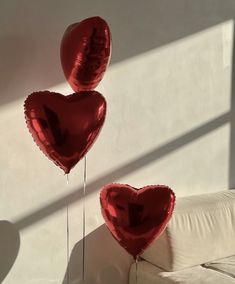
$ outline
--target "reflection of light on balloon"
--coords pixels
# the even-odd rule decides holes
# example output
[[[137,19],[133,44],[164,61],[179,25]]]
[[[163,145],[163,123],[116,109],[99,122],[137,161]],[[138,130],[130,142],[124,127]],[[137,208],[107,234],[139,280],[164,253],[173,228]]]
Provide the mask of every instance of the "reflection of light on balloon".
[[[103,110],[101,106],[98,110],[98,117],[100,120],[103,114]]]
[[[114,220],[117,216],[116,211],[114,207],[112,206],[107,205],[107,210],[109,213],[111,219],[111,216]]]

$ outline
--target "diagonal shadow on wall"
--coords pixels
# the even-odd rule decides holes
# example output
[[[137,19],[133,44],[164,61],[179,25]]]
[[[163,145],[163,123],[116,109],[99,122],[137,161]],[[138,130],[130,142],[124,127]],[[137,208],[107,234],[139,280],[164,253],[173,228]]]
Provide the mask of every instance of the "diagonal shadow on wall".
[[[100,189],[105,184],[113,182],[150,164],[155,161],[173,152],[213,131],[222,126],[230,121],[230,112],[227,112],[208,122],[161,146],[143,155],[128,163],[109,172],[101,177],[96,179],[92,182],[88,183],[86,189],[87,195],[91,194],[96,191]],[[75,203],[83,197],[83,188],[78,188],[71,193],[31,213],[30,215],[24,216],[15,221],[15,224],[18,230],[22,230],[35,223],[60,210],[65,208],[69,204]]]
[[[127,1],[123,0],[116,1],[103,0],[95,2],[91,0],[73,0],[69,2],[61,0],[41,1],[31,1],[23,0],[19,2],[12,0],[2,2],[4,14],[0,18],[0,24],[2,28],[0,34],[0,73],[0,104],[4,104],[26,96],[35,91],[49,88],[65,81],[60,64],[59,52],[60,40],[66,27],[73,22],[77,22],[89,16],[99,15],[107,20],[111,28],[114,44],[111,65],[143,53],[170,43],[234,18],[235,12],[234,0],[196,0],[149,0],[148,2],[131,0]]]
[[[112,64],[116,63],[131,57],[182,38],[230,19],[234,19],[235,11],[234,1],[228,0],[222,1],[218,0],[198,1],[178,0],[173,2],[169,0],[151,0],[147,4],[141,1],[135,2],[122,0],[114,4],[107,0],[97,4],[89,0],[83,2],[81,18],[96,14],[99,14],[108,20],[112,30],[115,43]],[[235,152],[233,146],[235,142],[235,126],[234,121],[235,117],[234,80],[234,66],[235,60],[233,56],[231,111],[222,115],[150,152],[110,172],[88,184],[86,193],[91,194],[108,182],[112,182],[153,162],[175,151],[227,123],[231,122],[230,159],[230,175],[229,180],[230,188],[235,186],[235,179],[233,174],[235,169]],[[7,103],[26,95],[23,85],[28,83],[27,75],[19,80],[19,73],[24,71],[27,66],[23,63],[28,59],[29,53],[41,63],[44,55],[38,55],[39,50],[36,43],[28,39],[27,34],[16,36],[12,33],[12,37],[6,38],[0,37],[4,42],[2,48],[5,60],[0,61],[4,63],[0,68],[5,75],[0,78],[0,104]],[[75,202],[82,198],[82,192],[80,188],[44,207],[36,210],[29,215],[20,217],[13,226],[20,231],[37,222]],[[31,80],[34,84],[29,89],[35,87],[44,89],[57,84],[64,80],[61,72],[57,70],[47,76],[37,75],[43,73],[43,68],[39,67],[40,72],[33,74]],[[51,44],[51,38],[46,38],[43,52],[47,54],[44,69],[51,70],[51,65],[59,68],[58,55],[54,55],[58,47],[58,42]],[[58,16],[60,32],[63,31],[66,21],[69,25],[72,18],[77,20],[77,12],[74,8],[69,15],[65,16],[64,21]],[[48,20],[53,21],[49,18],[40,22],[44,29],[49,28],[49,33],[53,33],[58,22],[54,21],[53,25],[48,25]],[[52,0],[48,11],[56,4],[64,14],[62,1]],[[42,8],[36,11],[39,15],[45,12],[44,6],[49,2],[44,0],[39,2]],[[28,23],[23,20],[24,13],[18,13],[22,18],[19,23],[24,22],[26,28]],[[18,47],[19,61],[16,55],[14,47]],[[120,25],[120,20],[128,29],[123,29]],[[12,8],[13,0],[4,3],[9,3],[9,8]],[[71,260],[71,266],[74,258],[72,253]],[[24,84],[19,86],[16,82]],[[36,28],[36,33],[41,31]],[[12,56],[15,60],[10,61]],[[19,65],[11,64],[15,62]],[[20,5],[24,8],[21,1]],[[18,85],[16,91],[15,85]],[[14,256],[11,261],[14,262]],[[11,81],[9,85],[8,79]]]
[[[227,112],[190,131],[151,151],[122,166],[115,169],[87,184],[87,195],[91,194],[100,189],[104,185],[119,179],[144,167],[159,159],[164,157],[196,140],[226,124],[230,121],[231,112]],[[67,205],[72,204],[83,198],[83,188],[78,188],[71,193],[66,195],[43,207],[36,210],[28,215],[21,217],[12,224],[11,225],[9,230],[4,228],[5,236],[0,245],[6,248],[10,248],[8,254],[9,262],[6,262],[6,258],[4,254],[1,254],[0,258],[0,262],[5,263],[6,269],[0,271],[0,279],[4,279],[11,267],[13,265],[18,253],[20,243],[19,238],[19,232],[36,223],[44,219],[60,210],[64,209]],[[90,243],[90,247],[94,246],[94,239],[97,239],[97,231],[102,240],[107,237],[107,231],[105,227],[101,226],[100,228],[91,233],[86,241]],[[79,242],[73,250],[70,261],[69,267],[73,268],[76,263],[77,267],[77,258],[81,257],[81,242]],[[117,274],[116,280],[120,278],[120,273],[114,266],[110,265],[105,271],[97,272],[102,279],[108,279],[110,273],[115,275]],[[90,260],[95,258],[92,250],[87,252]],[[80,277],[79,269],[77,273],[71,274],[71,277]],[[111,245],[115,247],[115,242]],[[0,224],[0,232],[1,230],[1,222]],[[108,242],[112,242],[110,238]]]
[[[159,159],[164,157],[196,140],[230,122],[231,113],[227,112],[190,131],[155,149],[147,153],[124,165],[113,170],[92,182],[87,184],[87,195],[91,194],[100,189],[104,185],[119,179],[144,167]],[[60,210],[64,209],[68,205],[74,203],[83,198],[83,188],[78,188],[71,193],[66,195],[55,201],[37,210],[26,216],[21,217],[12,224],[16,232],[19,232],[53,214]],[[91,249],[97,244],[97,240],[103,240],[108,237],[108,241],[104,245],[111,245],[115,248],[112,252],[113,257],[121,253],[118,247],[109,235],[105,226],[101,226],[86,237],[87,248],[86,251],[87,261],[94,262],[94,268],[97,264],[97,250],[94,255],[94,250]],[[63,283],[65,284],[67,280],[67,272],[75,283],[79,283],[81,276],[81,256],[82,242],[80,241],[74,247],[70,257],[69,265]],[[110,260],[110,265],[101,271],[97,271],[92,275],[86,275],[88,283],[98,283],[93,277],[97,277],[102,280],[100,283],[107,283],[108,279],[110,279],[110,275],[116,275],[115,280],[117,284],[121,283],[121,278],[123,277],[117,267],[112,264],[112,260]],[[9,265],[9,271],[15,259],[12,258],[12,261]],[[110,258],[109,254],[104,256],[102,253],[102,257]],[[6,273],[4,274],[0,273],[0,276],[5,277]],[[14,251],[10,255],[14,256]],[[107,249],[103,251],[108,251]]]

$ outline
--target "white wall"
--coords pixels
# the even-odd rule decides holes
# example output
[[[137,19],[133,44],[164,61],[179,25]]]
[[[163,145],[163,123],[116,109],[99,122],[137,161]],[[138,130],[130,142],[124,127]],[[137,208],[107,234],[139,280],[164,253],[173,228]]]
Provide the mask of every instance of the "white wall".
[[[233,21],[235,6],[234,1],[206,0],[192,1],[182,0],[120,1],[72,1],[52,0],[48,1],[2,0],[0,14],[0,128],[1,132],[0,147],[0,219],[0,250],[4,248],[6,253],[0,253],[0,281],[7,284],[36,284],[63,283],[67,265],[66,254],[66,205],[69,204],[70,248],[70,283],[81,283],[82,215],[82,198],[83,160],[72,170],[68,187],[63,172],[44,156],[34,143],[25,125],[23,107],[24,98],[33,91],[48,89],[66,94],[72,93],[70,87],[66,84],[59,62],[59,46],[62,35],[67,25],[97,14],[109,21],[113,37],[113,55],[110,67],[98,89],[106,97],[108,104],[107,120],[98,140],[87,156],[86,243],[86,284],[127,284],[129,264],[132,260],[123,249],[119,247],[107,231],[100,214],[99,191],[102,185],[115,181],[131,184],[138,187],[150,184],[167,184],[173,188],[177,196],[196,194],[227,189],[233,184],[231,171],[234,167],[235,158],[228,159],[233,153],[233,108],[231,76],[233,72],[232,63]]]

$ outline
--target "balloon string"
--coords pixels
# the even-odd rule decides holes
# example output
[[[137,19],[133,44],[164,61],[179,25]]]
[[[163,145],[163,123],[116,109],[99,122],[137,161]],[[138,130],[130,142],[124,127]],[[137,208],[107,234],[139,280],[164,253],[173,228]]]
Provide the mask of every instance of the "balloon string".
[[[136,284],[138,284],[138,255],[135,260],[135,264],[136,264],[135,266],[136,270],[135,268],[136,274]]]
[[[81,283],[85,283],[85,240],[86,228],[85,224],[86,218],[86,209],[85,205],[86,191],[86,186],[87,170],[86,159],[86,155],[84,158],[84,169],[83,186],[83,245],[82,262],[82,276],[83,282]]]
[[[66,220],[67,226],[66,230],[67,240],[67,284],[71,283],[70,282],[70,274],[69,259],[70,243],[69,244],[70,240],[70,236],[69,223],[69,205],[67,202],[66,213]],[[69,176],[70,175],[66,174],[67,180],[67,187],[69,184]]]

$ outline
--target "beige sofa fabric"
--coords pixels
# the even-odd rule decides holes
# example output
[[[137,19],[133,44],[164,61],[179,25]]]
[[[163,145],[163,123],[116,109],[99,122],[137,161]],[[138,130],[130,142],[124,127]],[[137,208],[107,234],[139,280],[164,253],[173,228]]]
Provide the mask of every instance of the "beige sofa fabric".
[[[216,271],[198,266],[191,268],[175,272],[166,272],[149,263],[145,261],[141,261],[138,265],[138,279],[136,283],[136,275],[135,264],[132,264],[129,276],[129,284],[212,284],[235,284],[235,279],[232,278],[226,275]]]
[[[161,268],[168,271],[176,271],[218,259],[224,258],[235,254],[235,190],[226,191],[212,194],[206,194],[180,198],[176,202],[176,207],[172,218],[165,231],[160,238],[153,243],[143,254],[143,258]]]
[[[224,273],[235,279],[235,256],[232,256],[224,259],[216,260],[212,262],[204,264],[204,267],[220,272]]]

